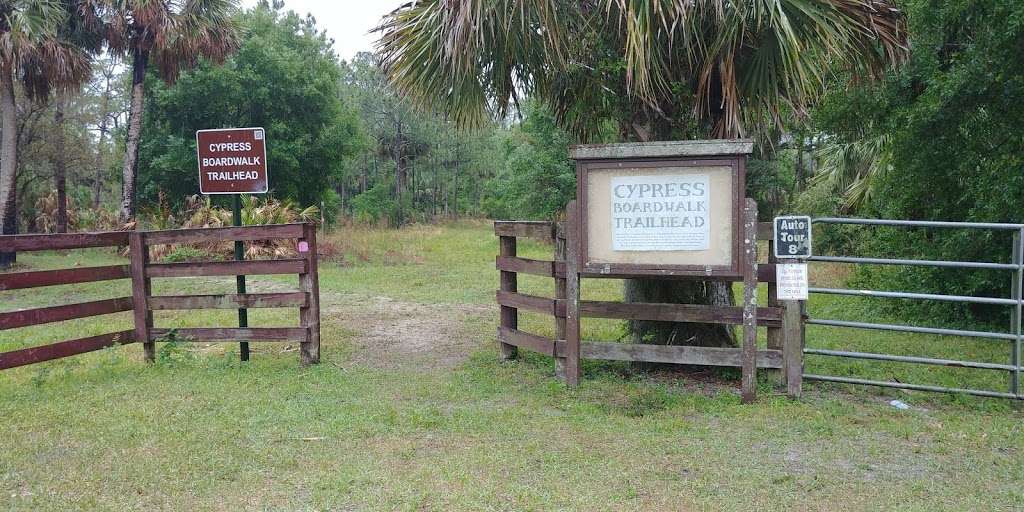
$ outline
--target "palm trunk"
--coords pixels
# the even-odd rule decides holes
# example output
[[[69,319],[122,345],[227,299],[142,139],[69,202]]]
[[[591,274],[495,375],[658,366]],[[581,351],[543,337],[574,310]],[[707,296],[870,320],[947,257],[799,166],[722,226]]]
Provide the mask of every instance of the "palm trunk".
[[[57,98],[56,102],[54,119],[56,132],[55,136],[53,161],[55,186],[57,195],[56,228],[56,232],[65,234],[68,230],[68,208],[66,188],[66,162],[67,158],[65,152],[65,107],[64,98]]]
[[[8,208],[0,222],[0,228],[5,235],[15,235],[19,233],[17,210],[17,194],[13,194],[8,203]],[[17,261],[17,254],[13,251],[9,252],[0,252],[0,269],[11,268]]]
[[[458,218],[459,213],[458,208],[459,183],[460,167],[461,165],[459,151],[457,146],[454,157],[454,177],[452,186],[453,190],[452,193],[453,197],[450,205],[452,218]]]
[[[633,279],[624,281],[624,297],[626,303],[648,303],[693,304],[724,306],[734,306],[734,298],[731,283],[717,282],[659,280],[651,279]],[[644,321],[629,321],[629,329],[634,343],[645,343],[665,345],[683,345],[713,347],[737,347],[735,335],[732,327],[727,325]]]
[[[3,234],[13,234],[17,233],[16,200],[17,140],[17,118],[13,77],[13,72],[9,66],[3,66],[0,75],[0,220]],[[16,260],[16,254],[12,252],[0,252],[0,268],[9,268]]]
[[[139,144],[141,136],[144,101],[144,81],[148,58],[148,52],[140,51],[134,55],[133,64],[133,73],[129,116],[124,159],[122,170],[122,200],[120,214],[120,220],[126,224],[134,219],[136,211],[136,192]]]

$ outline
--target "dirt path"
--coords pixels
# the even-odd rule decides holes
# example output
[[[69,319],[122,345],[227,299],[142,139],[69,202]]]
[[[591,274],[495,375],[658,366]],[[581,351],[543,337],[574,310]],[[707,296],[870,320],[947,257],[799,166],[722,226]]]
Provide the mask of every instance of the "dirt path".
[[[425,370],[445,369],[454,367],[463,361],[487,339],[497,314],[497,307],[486,304],[426,304],[396,300],[389,297],[334,292],[321,289],[321,337],[324,351],[342,348],[337,345],[342,342],[350,344],[351,352],[348,359],[356,364],[377,368],[413,367]],[[294,287],[281,282],[263,280],[250,283],[250,293],[294,291]],[[196,288],[202,288],[208,278],[193,278]]]
[[[321,292],[322,325],[338,325],[355,334],[351,339],[355,349],[351,359],[357,363],[380,368],[393,368],[412,365],[425,369],[450,368],[465,360],[472,351],[479,346],[481,330],[495,313],[495,308],[487,305],[454,304],[446,305],[433,305],[399,301],[386,297],[362,297],[351,295]]]

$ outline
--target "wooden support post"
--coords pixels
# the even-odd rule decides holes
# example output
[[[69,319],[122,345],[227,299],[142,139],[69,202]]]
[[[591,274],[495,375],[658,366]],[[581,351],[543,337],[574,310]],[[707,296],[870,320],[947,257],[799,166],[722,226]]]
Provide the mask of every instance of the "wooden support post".
[[[783,340],[781,328],[775,327],[767,327],[767,348],[777,350],[783,349]],[[780,307],[781,305],[778,299],[777,284],[773,281],[767,282],[767,305],[770,307]],[[775,257],[774,250],[774,239],[770,237],[767,248],[768,254],[767,258],[769,264],[777,264],[779,260]]]
[[[578,230],[578,213],[577,201],[572,201],[567,205],[566,216],[566,268],[565,291],[566,300],[565,337],[566,344],[565,359],[565,383],[570,386],[578,386],[581,374],[580,359],[580,289],[579,260],[580,234]]]
[[[506,306],[501,306],[500,311],[500,323],[501,327],[511,329],[518,329],[518,309]],[[505,257],[515,257],[517,253],[516,237],[512,236],[499,236],[499,255]],[[517,292],[517,273],[508,271],[501,271],[499,287],[501,291],[510,292]],[[502,360],[506,361],[515,359],[517,355],[517,348],[513,345],[504,343],[499,340],[500,356]]]
[[[300,324],[306,330],[305,341],[300,343],[300,354],[301,366],[320,363],[320,317],[316,235],[316,225],[307,223],[303,228],[303,237],[298,240],[300,256],[306,260],[306,272],[299,275],[300,290],[308,294],[308,300],[305,306],[300,308]]]
[[[564,229],[565,223],[560,223],[556,222],[553,226],[554,248],[554,261],[563,263],[567,260],[566,235]],[[555,340],[566,340],[566,321],[564,312],[559,312],[557,306],[555,309]],[[555,275],[555,294],[556,304],[559,299],[564,304],[567,297],[567,283],[564,275],[560,277]],[[557,378],[564,381],[566,377],[566,358],[555,356],[555,374]]]
[[[742,365],[742,376],[741,395],[743,403],[752,403],[756,397],[757,375],[757,349],[756,344],[757,332],[756,311],[757,305],[756,298],[757,276],[757,206],[755,200],[747,198],[745,203],[743,219],[743,248],[744,282]]]
[[[802,392],[803,354],[805,335],[804,317],[805,301],[783,301],[783,319],[782,323],[783,341],[783,374],[788,396],[792,398],[799,398]]]
[[[769,326],[766,330],[767,348],[773,350],[783,350],[784,341],[782,326]],[[778,298],[778,286],[774,279],[767,282],[767,305],[770,307],[782,307],[781,303]],[[769,264],[778,264],[779,260],[775,257],[774,242],[774,235],[767,236],[767,260]],[[769,370],[768,375],[778,376],[779,380],[779,385],[783,387],[787,386],[785,371]],[[774,222],[772,226],[774,231]]]
[[[145,361],[152,363],[155,362],[156,356],[155,343],[149,338],[153,324],[153,316],[148,307],[148,299],[151,294],[151,280],[145,276],[145,268],[149,261],[148,252],[143,233],[134,231],[129,234],[130,269],[132,281],[132,290],[134,325],[134,336],[137,342],[143,343]]]

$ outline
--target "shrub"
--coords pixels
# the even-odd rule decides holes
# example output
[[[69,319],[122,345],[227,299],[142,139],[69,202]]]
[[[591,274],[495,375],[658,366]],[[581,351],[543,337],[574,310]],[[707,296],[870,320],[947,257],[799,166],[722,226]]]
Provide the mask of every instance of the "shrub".
[[[304,222],[316,223],[319,219],[319,209],[313,206],[300,210],[289,201],[281,201],[271,198],[261,199],[255,196],[242,196],[241,214],[243,225],[247,226]],[[182,217],[186,219],[181,228],[204,228],[229,226],[233,224],[232,211],[213,205],[210,197],[192,196],[187,199],[187,208]],[[171,257],[191,258],[198,257],[231,258],[234,253],[234,245],[232,241],[206,243],[161,245],[151,247],[151,258],[161,260]],[[292,240],[258,240],[246,242],[245,259],[259,259],[292,257],[297,254]],[[168,214],[165,218],[173,217]]]
[[[162,258],[162,262],[172,263],[198,261],[207,260],[211,259],[211,255],[192,246],[184,245],[178,245],[169,250]]]
[[[101,208],[95,209],[78,207],[72,197],[68,196],[67,212],[68,218],[68,231],[108,231],[120,229],[122,226],[118,219],[116,212]],[[45,233],[51,233],[56,232],[57,224],[57,212],[58,208],[57,195],[54,190],[46,195],[40,197],[35,204],[35,211],[34,226],[37,231]]]
[[[351,204],[354,219],[360,223],[373,225],[385,222],[391,225],[398,225],[398,203],[391,195],[391,190],[394,186],[392,181],[388,180],[380,183],[352,199]]]

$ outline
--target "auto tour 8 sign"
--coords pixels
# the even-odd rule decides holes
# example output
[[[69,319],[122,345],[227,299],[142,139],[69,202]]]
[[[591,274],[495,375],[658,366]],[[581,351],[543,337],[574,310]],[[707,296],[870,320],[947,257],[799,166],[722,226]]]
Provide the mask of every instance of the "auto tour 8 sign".
[[[807,216],[781,216],[774,219],[774,254],[776,258],[785,259],[805,259],[811,257],[811,219]]]
[[[266,193],[268,189],[268,168],[266,160],[266,145],[264,129],[259,127],[201,130],[196,132],[197,150],[201,194],[212,194]]]

